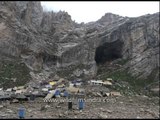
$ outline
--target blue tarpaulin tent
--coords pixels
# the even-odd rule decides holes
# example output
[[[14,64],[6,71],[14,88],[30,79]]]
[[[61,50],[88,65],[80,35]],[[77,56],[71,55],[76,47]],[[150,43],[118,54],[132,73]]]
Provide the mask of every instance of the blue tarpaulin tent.
[[[60,95],[60,90],[56,90],[54,95],[56,96]]]
[[[64,91],[64,97],[68,97],[69,95],[67,91]]]

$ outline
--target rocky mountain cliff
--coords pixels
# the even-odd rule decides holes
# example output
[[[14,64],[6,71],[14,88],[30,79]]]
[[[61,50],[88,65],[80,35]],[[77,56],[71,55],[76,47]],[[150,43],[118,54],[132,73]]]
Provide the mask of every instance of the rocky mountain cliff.
[[[53,78],[57,74],[63,77],[82,77],[92,78],[96,76],[97,71],[99,64],[104,65],[106,62],[125,61],[122,67],[134,76],[138,78],[147,78],[151,74],[156,71],[153,79],[158,79],[159,71],[159,47],[160,43],[159,36],[159,12],[151,15],[146,15],[135,18],[124,17],[110,13],[107,13],[103,16],[98,21],[85,24],[78,24],[72,21],[70,15],[66,12],[61,11],[57,13],[44,11],[40,3],[41,2],[26,2],[0,2],[0,56],[1,63],[8,61],[9,62],[23,64],[27,67],[29,77],[23,79],[32,80],[45,80]],[[1,73],[1,79],[6,80],[5,79]],[[13,78],[12,73],[8,78]]]

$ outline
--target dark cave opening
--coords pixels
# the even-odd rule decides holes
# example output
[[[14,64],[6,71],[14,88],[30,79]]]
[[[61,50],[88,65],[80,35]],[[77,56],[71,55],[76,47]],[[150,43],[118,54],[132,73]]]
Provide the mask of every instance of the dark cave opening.
[[[50,55],[46,53],[45,53],[41,56],[43,56],[42,59],[43,57],[43,62],[49,66],[54,65],[56,65],[58,58],[58,57],[54,55]]]
[[[97,47],[95,55],[95,60],[97,64],[103,64],[107,62],[109,62],[122,57],[122,52],[123,42],[119,40],[117,40],[117,41],[109,43],[106,43],[98,47]]]

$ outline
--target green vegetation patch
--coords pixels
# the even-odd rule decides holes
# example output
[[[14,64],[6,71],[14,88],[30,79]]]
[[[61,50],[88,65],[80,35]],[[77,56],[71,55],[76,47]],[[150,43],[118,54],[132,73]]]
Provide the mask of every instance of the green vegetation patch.
[[[122,65],[126,64],[129,60],[130,59],[122,59],[118,61],[117,60],[116,64]]]
[[[57,75],[62,76],[60,77],[65,77],[70,78],[70,75],[74,74],[73,73],[73,71],[77,70],[75,69],[80,69],[80,70],[84,69],[88,69],[92,66],[82,64],[78,64],[76,65],[71,65],[67,67],[61,68],[61,69],[57,71]]]
[[[22,85],[23,85],[28,82],[31,78],[30,76],[28,67],[23,63],[22,63],[19,61],[1,61],[0,64],[0,87],[6,88],[11,87]]]
[[[148,85],[154,82],[153,81],[152,79],[139,79],[133,76],[129,73],[128,72],[127,70],[120,70],[116,71],[111,73],[111,72],[109,73],[108,71],[108,74],[102,74],[104,75],[100,76],[100,79],[106,80],[107,78],[111,78],[115,81],[115,85],[113,85],[113,87],[114,89],[119,91],[125,95],[126,95],[142,94],[143,93],[145,89],[144,88]]]

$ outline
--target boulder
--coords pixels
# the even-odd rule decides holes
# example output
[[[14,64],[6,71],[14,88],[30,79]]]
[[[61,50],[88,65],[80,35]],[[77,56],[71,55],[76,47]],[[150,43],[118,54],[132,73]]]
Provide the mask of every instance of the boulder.
[[[38,95],[39,93],[39,91],[33,91],[32,94],[34,95]]]
[[[97,92],[97,94],[96,92],[97,97],[103,97],[102,94]]]
[[[42,88],[43,93],[44,92],[48,92],[50,90],[47,88]]]
[[[18,99],[14,99],[10,102],[15,103],[19,103],[19,100]]]
[[[121,92],[117,92],[114,91],[110,92],[110,95],[113,96],[123,96],[119,93]]]
[[[0,105],[0,109],[4,107],[3,105]]]
[[[98,118],[103,119],[107,119],[109,117],[107,115],[100,113],[98,116]]]
[[[22,94],[17,94],[16,99],[19,100],[25,100],[25,101],[29,99],[24,95]]]
[[[150,90],[154,95],[158,95],[159,97],[160,91],[159,85],[158,87],[152,88]]]
[[[5,91],[8,92],[10,92],[14,89],[10,88],[9,88]]]
[[[53,78],[53,80],[59,80],[61,78],[56,74]]]
[[[13,91],[16,91],[17,89],[17,87],[15,87],[14,86]]]
[[[11,95],[2,95],[4,96],[0,96],[0,100],[10,100],[11,99]]]
[[[61,108],[61,106],[56,106],[56,108]]]
[[[0,90],[0,96],[4,96],[5,92],[2,90]]]
[[[103,81],[103,85],[107,86],[111,86],[113,84],[109,81],[105,81],[104,83]]]
[[[15,94],[22,94],[23,92],[23,90],[16,90]]]
[[[45,98],[46,99],[50,99],[54,96],[55,92],[55,90],[51,90],[53,91],[49,91],[49,92]]]
[[[107,81],[112,81],[112,78],[107,78]]]
[[[21,90],[25,89],[25,86],[19,86],[18,85],[17,90]]]
[[[110,93],[105,93],[105,94],[107,97],[110,96]]]

